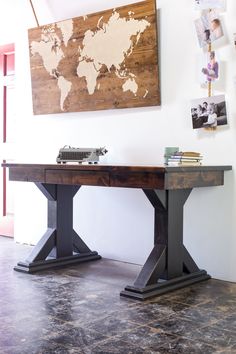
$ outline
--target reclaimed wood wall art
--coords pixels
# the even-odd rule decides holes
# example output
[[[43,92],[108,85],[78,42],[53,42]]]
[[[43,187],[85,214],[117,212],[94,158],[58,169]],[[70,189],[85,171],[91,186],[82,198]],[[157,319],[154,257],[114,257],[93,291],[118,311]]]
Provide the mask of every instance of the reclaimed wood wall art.
[[[150,106],[160,105],[160,94],[158,64],[157,17],[155,0],[148,0],[121,7],[34,28],[28,31],[29,40],[30,62],[32,85],[33,106],[34,114],[42,114],[101,110],[105,109]]]

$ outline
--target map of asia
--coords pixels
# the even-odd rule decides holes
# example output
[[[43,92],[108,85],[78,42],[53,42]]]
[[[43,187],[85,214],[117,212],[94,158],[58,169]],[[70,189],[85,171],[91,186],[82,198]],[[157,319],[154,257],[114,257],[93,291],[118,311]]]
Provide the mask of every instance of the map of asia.
[[[30,62],[32,85],[33,109],[35,114],[42,114],[99,110],[106,109],[136,107],[160,105],[160,93],[159,84],[156,9],[155,0],[145,1],[113,9],[34,28],[28,31],[29,39]]]

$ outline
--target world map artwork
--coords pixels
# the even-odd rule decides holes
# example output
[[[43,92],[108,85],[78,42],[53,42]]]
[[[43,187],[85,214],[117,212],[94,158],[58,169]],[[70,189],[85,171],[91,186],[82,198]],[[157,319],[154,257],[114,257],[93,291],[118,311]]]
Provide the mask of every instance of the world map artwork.
[[[32,85],[33,109],[35,114],[44,114],[120,108],[160,105],[160,96],[158,70],[158,57],[156,11],[155,0],[149,0],[81,17],[66,20],[28,30],[29,40],[30,62]]]

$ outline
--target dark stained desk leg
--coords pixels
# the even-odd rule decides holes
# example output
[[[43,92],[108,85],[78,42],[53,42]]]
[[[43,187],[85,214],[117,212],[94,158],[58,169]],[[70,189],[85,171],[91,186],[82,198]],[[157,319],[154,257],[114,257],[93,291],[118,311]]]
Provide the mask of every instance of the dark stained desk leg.
[[[32,273],[38,271],[56,267],[93,260],[101,259],[97,252],[93,252],[89,248],[73,229],[73,198],[81,186],[45,184],[41,183],[35,183],[48,200],[48,228],[46,232],[39,241],[25,261],[18,263],[14,269],[21,272]]]
[[[184,204],[191,192],[191,189],[180,189],[178,190],[144,190],[144,192],[154,208],[155,214],[154,237],[154,247],[137,278],[133,286],[126,286],[125,290],[121,292],[121,296],[131,297],[142,300],[184,287],[194,283],[209,279],[210,277],[205,270],[200,270],[186,249],[183,244],[183,212]]]

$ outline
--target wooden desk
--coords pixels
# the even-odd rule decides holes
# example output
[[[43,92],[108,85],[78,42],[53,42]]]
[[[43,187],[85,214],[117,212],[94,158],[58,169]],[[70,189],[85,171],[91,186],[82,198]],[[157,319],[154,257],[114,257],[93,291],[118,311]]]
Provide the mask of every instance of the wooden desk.
[[[18,271],[30,273],[50,268],[93,260],[97,260],[101,258],[96,251],[91,251],[81,238],[73,229],[73,198],[81,186],[125,187],[142,189],[154,208],[155,217],[154,226],[154,246],[134,284],[126,286],[121,295],[143,300],[170,291],[210,278],[205,270],[200,270],[183,244],[183,206],[194,187],[201,187],[218,186],[224,184],[224,171],[231,170],[231,166],[170,167],[157,166],[120,166],[98,165],[68,165],[22,164],[6,163],[1,166],[9,168],[9,180],[14,181],[34,182],[48,200],[48,228],[25,262],[19,262],[14,269]]]

